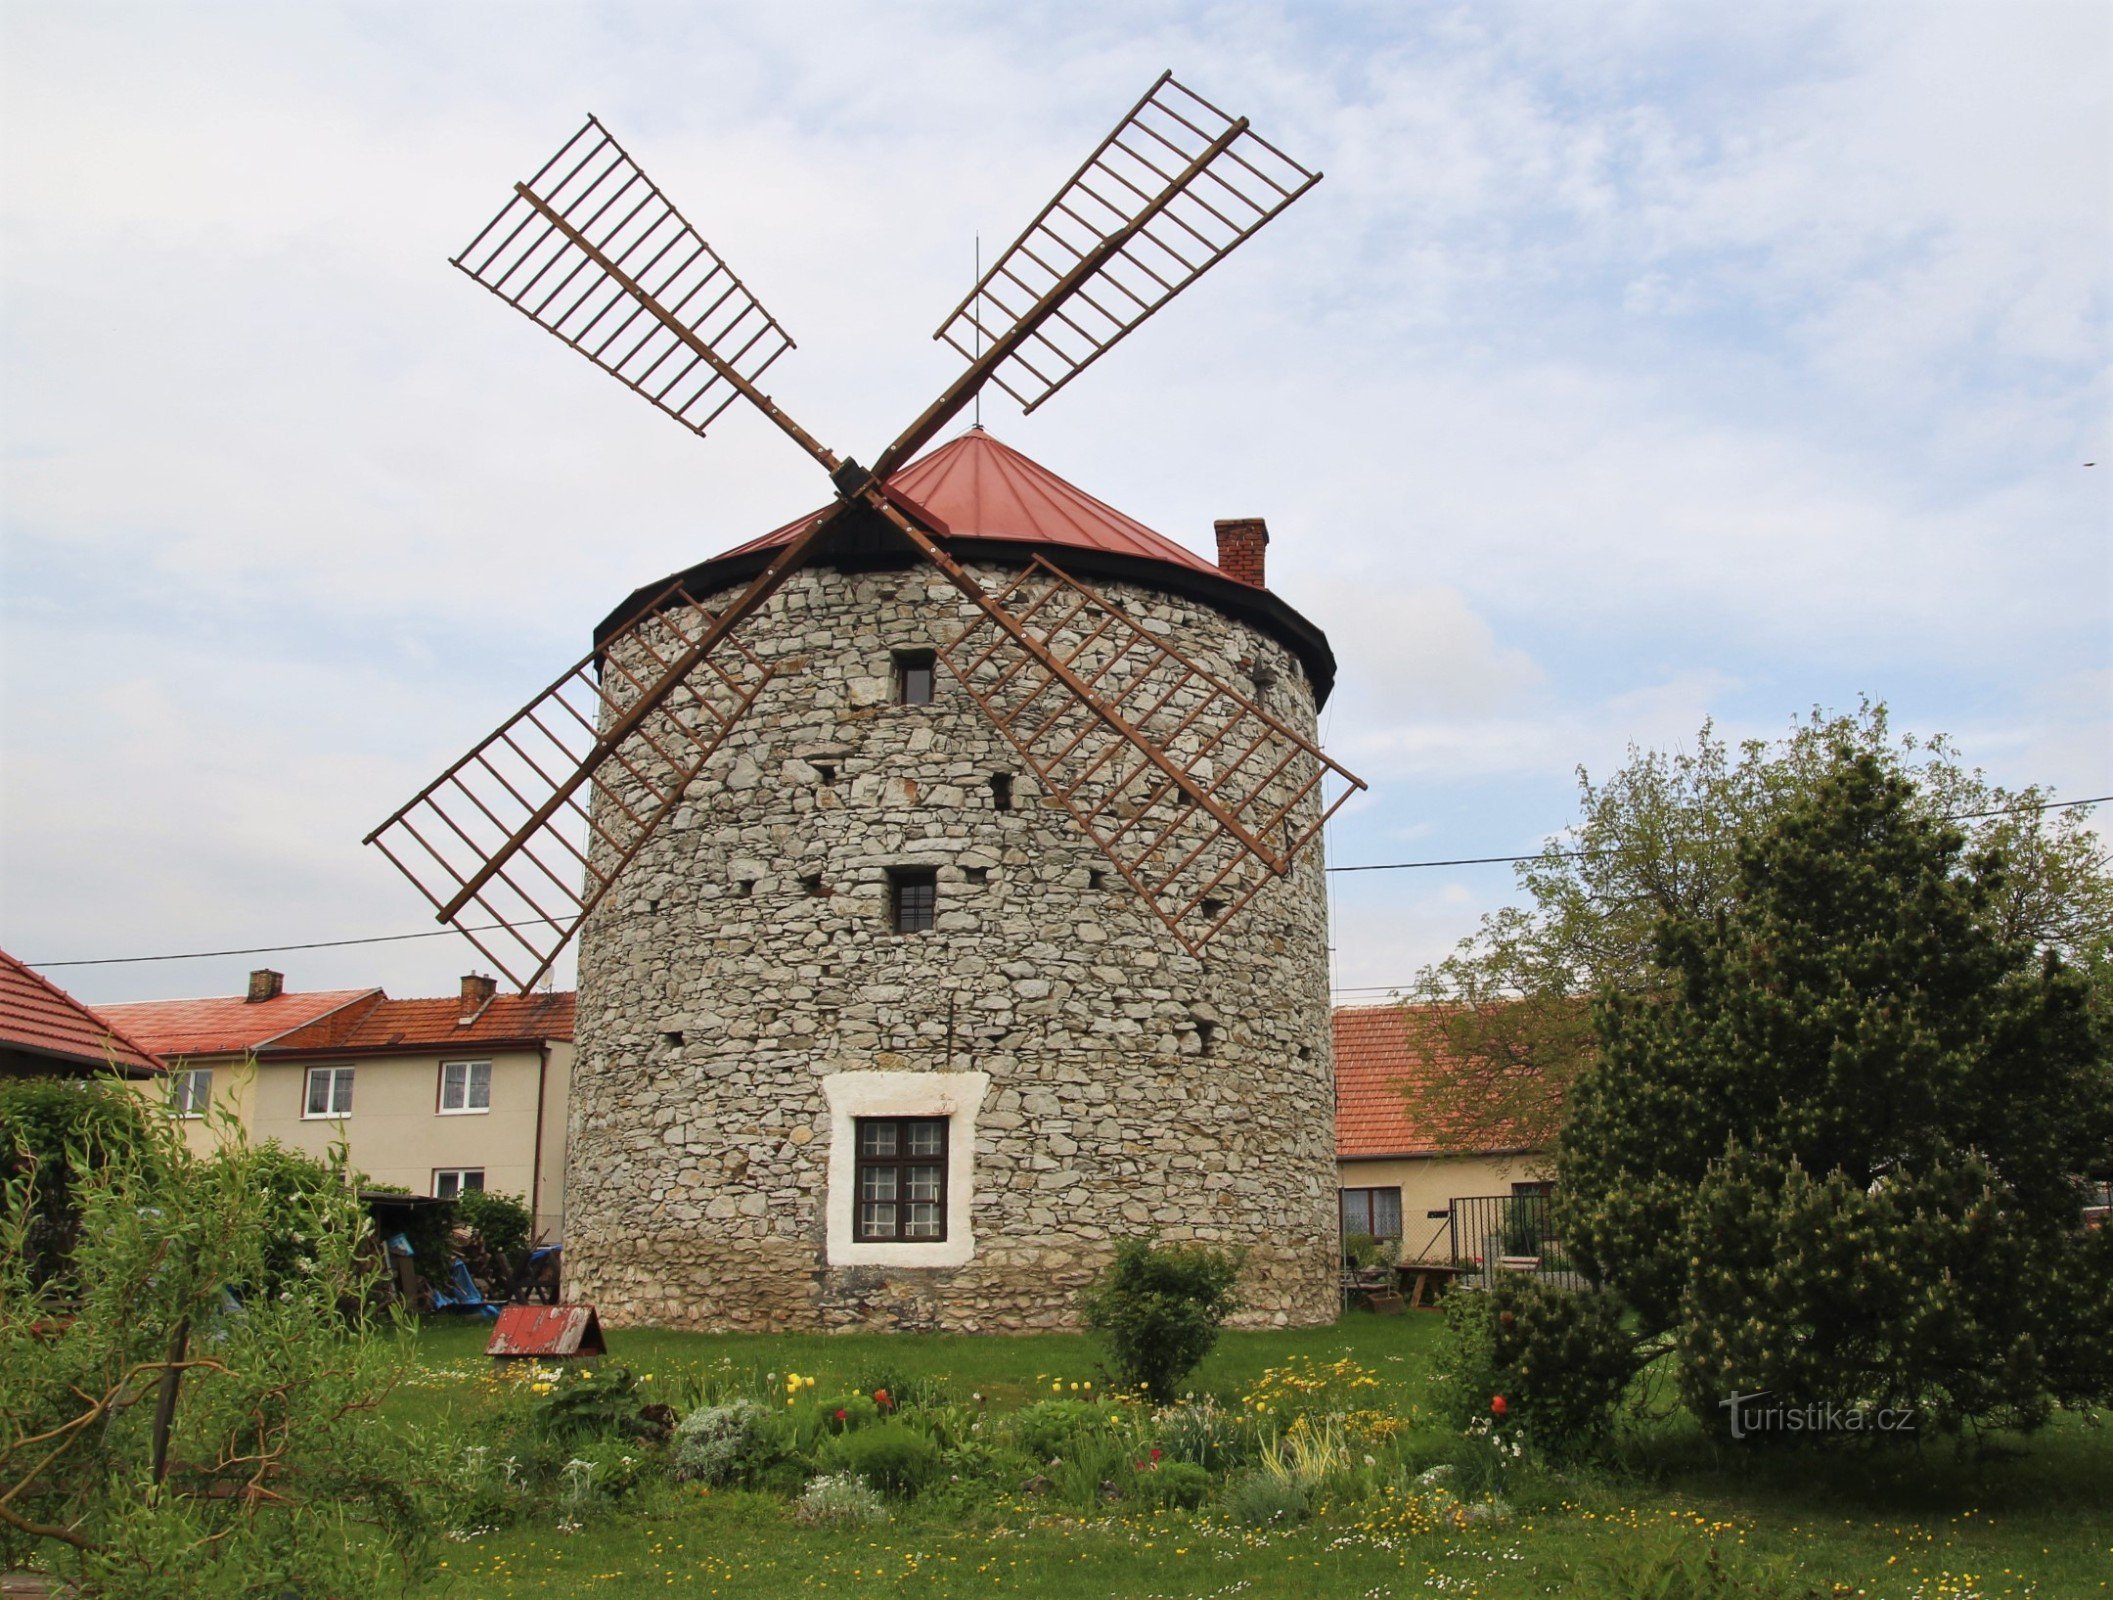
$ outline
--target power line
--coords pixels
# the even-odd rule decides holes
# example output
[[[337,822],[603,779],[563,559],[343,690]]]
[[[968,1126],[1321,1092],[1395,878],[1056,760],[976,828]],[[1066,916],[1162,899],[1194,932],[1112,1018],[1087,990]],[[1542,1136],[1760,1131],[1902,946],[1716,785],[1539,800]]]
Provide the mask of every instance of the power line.
[[[1575,849],[1537,852],[1518,855],[1334,866],[1324,869],[1330,873],[1371,872],[1491,864],[1505,864],[1543,860],[1551,858],[1578,859],[1602,852]],[[2068,809],[2113,801],[2112,795],[2066,801],[2037,803],[1968,813],[1951,814],[1938,820],[1952,821],[1985,819],[1991,817]]]
[[[369,945],[463,935],[556,919],[521,919],[514,924],[495,923],[463,928],[451,927],[418,932],[277,945],[125,957],[23,962],[27,966],[39,969],[132,964],[266,954]],[[1485,864],[1503,864],[1546,859],[1549,851],[1530,854],[1327,867],[1329,873],[1384,871]],[[1949,816],[1941,820],[1974,820],[1997,816],[2067,809],[2113,801],[2113,795],[2058,802],[2046,802]],[[1581,849],[1553,852],[1561,858],[1578,858],[1595,853]]]

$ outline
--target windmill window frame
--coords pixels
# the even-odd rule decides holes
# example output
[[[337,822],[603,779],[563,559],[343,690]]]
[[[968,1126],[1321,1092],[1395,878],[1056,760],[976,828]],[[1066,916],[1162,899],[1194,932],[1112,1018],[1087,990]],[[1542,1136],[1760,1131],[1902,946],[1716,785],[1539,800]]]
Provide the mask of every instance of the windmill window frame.
[[[343,1120],[352,1115],[356,1069],[352,1066],[314,1066],[307,1069],[304,1075],[302,1120]],[[319,1104],[318,1087],[323,1089]]]
[[[824,1075],[820,1084],[827,1109],[827,1176],[823,1201],[825,1262],[832,1266],[884,1266],[894,1271],[960,1267],[976,1257],[975,1157],[979,1138],[978,1121],[990,1088],[990,1074],[979,1071],[921,1071],[858,1069]],[[901,1118],[926,1120],[946,1118],[945,1237],[902,1241],[857,1239],[858,1183],[856,1162],[859,1120]]]
[[[432,1172],[431,1192],[434,1198],[446,1200],[458,1200],[464,1192],[484,1192],[486,1185],[486,1169],[481,1167],[471,1168],[435,1168]]]
[[[490,1114],[493,1064],[489,1059],[445,1061],[440,1064],[437,1106],[438,1114],[449,1116]]]
[[[937,916],[937,874],[935,868],[893,868],[888,870],[890,926],[896,934],[913,934],[935,931]]]
[[[212,1095],[213,1068],[181,1068],[170,1074],[169,1111],[171,1116],[184,1120],[202,1119],[210,1106]]]
[[[852,1239],[859,1244],[940,1244],[946,1242],[950,1118],[942,1116],[854,1117],[854,1174],[857,1190]]]
[[[929,649],[894,650],[892,656],[896,703],[908,706],[931,705],[936,694],[936,651]]]

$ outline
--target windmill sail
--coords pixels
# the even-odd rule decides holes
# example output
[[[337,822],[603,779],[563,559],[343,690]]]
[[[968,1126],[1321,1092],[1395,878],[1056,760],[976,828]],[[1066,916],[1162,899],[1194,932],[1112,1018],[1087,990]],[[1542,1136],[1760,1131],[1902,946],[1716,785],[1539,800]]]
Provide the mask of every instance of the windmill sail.
[[[455,925],[524,992],[543,976],[570,937],[623,871],[772,675],[772,670],[731,636],[700,658],[697,648],[717,618],[676,586],[668,590],[367,836],[433,903],[441,920]]]
[[[725,367],[751,385],[794,341],[598,120],[592,117],[468,245],[453,264],[699,436],[742,390],[720,368]]]
[[[1286,874],[1327,820],[1363,783],[1233,685],[1168,646],[1110,601],[1039,557],[938,654],[957,680],[1184,947],[1194,955],[1274,877]]]
[[[1165,74],[994,264],[934,335],[976,362],[989,361],[991,379],[1031,412],[1306,191],[1321,178],[1251,131],[1245,119],[1232,119]]]

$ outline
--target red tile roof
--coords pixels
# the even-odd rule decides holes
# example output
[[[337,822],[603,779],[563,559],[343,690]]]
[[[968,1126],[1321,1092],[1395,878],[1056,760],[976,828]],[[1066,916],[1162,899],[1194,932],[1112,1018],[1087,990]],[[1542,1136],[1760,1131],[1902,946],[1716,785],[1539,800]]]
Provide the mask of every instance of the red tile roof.
[[[1443,1083],[1434,1069],[1449,1056],[1443,1029],[1444,1007],[1383,1005],[1339,1008],[1333,1012],[1338,1159],[1433,1155],[1515,1153],[1532,1148],[1525,1138],[1476,1126],[1470,1118],[1445,1115],[1443,1094],[1430,1092]]]
[[[573,1038],[576,996],[570,991],[530,995],[496,994],[471,1024],[463,1026],[460,997],[396,1000],[384,998],[357,1013],[348,1026],[334,1027],[330,1023],[283,1038],[271,1045],[270,1054],[292,1054],[331,1050],[372,1054],[395,1050],[444,1050],[460,1046],[505,1044],[528,1045]]]
[[[0,952],[0,1047],[64,1063],[98,1068],[109,1062],[135,1075],[164,1071],[166,1064],[122,1027],[79,1002],[5,952]]]
[[[380,988],[285,994],[254,1004],[238,997],[128,1004],[107,1009],[167,1056],[190,1056],[255,1053],[266,1056],[314,1055],[329,1052],[387,1053],[501,1044],[533,1045],[548,1040],[572,1039],[576,997],[570,992],[523,996],[498,993],[468,1027],[460,1025],[461,998],[391,1000]]]
[[[382,993],[376,988],[282,994],[256,1003],[239,996],[118,1004],[100,1009],[167,1058],[243,1054],[260,1048],[297,1028],[305,1027],[339,1009]]]
[[[1091,495],[976,427],[895,472],[889,485],[934,513],[946,526],[948,538],[967,538],[1077,548],[1161,562],[1214,576],[1222,576],[1217,566]],[[715,560],[785,544],[820,514],[819,508],[771,532],[720,554]]]

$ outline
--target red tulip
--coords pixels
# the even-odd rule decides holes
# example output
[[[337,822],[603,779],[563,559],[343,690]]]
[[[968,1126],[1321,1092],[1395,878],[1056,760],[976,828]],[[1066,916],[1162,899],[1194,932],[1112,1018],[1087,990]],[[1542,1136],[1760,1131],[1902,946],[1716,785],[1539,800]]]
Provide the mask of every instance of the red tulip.
[[[1491,1410],[1494,1415],[1502,1417],[1508,1414],[1508,1407],[1504,1396],[1500,1394],[1493,1397],[1491,1404]]]

